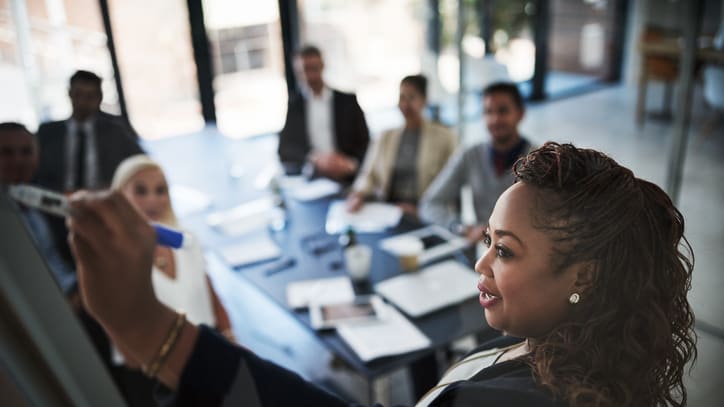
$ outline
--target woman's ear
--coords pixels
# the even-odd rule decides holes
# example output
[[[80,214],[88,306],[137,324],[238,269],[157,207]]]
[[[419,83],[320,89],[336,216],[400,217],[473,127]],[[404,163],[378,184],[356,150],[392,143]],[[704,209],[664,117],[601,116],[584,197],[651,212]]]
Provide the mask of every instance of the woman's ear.
[[[582,295],[590,290],[593,286],[595,280],[597,268],[594,262],[584,262],[576,265],[575,276],[575,280],[572,288],[572,292],[576,292]]]

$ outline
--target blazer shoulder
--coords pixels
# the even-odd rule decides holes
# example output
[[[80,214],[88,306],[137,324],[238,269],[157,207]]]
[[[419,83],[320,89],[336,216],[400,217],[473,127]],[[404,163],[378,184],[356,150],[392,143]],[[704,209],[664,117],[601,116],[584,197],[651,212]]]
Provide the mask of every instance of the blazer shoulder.
[[[44,122],[40,124],[38,128],[37,133],[48,131],[56,130],[59,128],[64,128],[65,126],[66,120],[57,120],[59,121],[54,121]]]
[[[427,121],[426,125],[430,133],[433,134],[450,138],[454,138],[455,136],[451,129],[439,123],[431,121]]]
[[[355,93],[351,93],[340,91],[341,90],[332,89],[333,95],[334,98],[338,100],[349,101],[357,100],[356,99],[356,95]]]
[[[65,137],[66,131],[66,121],[54,121],[50,122],[41,123],[38,128],[36,132],[37,141],[42,145],[46,143],[55,141],[59,141]]]

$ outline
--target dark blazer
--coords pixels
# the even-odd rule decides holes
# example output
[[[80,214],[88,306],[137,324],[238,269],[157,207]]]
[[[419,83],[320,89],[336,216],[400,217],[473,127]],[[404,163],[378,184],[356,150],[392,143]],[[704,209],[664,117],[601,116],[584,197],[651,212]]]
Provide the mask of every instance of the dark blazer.
[[[342,407],[352,405],[307,381],[296,374],[256,356],[248,350],[229,343],[208,327],[202,326],[193,351],[180,378],[176,393],[170,393],[167,389],[159,388],[156,397],[162,406],[213,406],[222,404],[244,406],[315,406]],[[534,382],[530,367],[523,362],[510,360],[492,366],[481,371],[472,378],[449,386],[432,402],[430,406],[463,407],[493,406],[532,407],[559,407],[568,405],[563,401],[557,400]],[[516,338],[502,337],[482,345],[477,351],[495,347],[502,347],[521,340]]]
[[[139,145],[131,128],[119,117],[107,114],[99,114],[95,119],[94,127],[97,149],[99,182],[104,186],[109,187],[116,168],[124,159],[133,155],[145,153]],[[37,137],[39,152],[39,165],[36,177],[37,183],[51,189],[60,191],[64,189],[66,161],[65,144],[67,129],[67,120],[42,123],[37,132]]]
[[[336,150],[355,159],[362,164],[369,142],[369,131],[362,111],[358,103],[355,95],[332,90],[333,118],[334,142]],[[306,105],[304,96],[298,91],[290,95],[285,124],[279,135],[278,155],[288,173],[299,172],[304,165],[308,154],[311,149],[309,135],[307,131]]]

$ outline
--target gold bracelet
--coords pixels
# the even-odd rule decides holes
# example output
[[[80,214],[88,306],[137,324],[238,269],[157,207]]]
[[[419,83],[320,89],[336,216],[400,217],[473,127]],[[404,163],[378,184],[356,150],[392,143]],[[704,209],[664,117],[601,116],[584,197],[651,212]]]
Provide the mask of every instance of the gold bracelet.
[[[177,342],[186,319],[184,312],[178,312],[177,317],[164,342],[161,346],[155,357],[144,371],[147,376],[152,378],[156,376],[166,359]]]

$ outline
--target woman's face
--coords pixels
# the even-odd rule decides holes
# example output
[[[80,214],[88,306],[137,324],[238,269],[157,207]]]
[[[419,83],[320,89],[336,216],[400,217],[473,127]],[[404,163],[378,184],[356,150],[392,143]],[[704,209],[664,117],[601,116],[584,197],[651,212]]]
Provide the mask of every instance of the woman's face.
[[[569,296],[575,291],[576,267],[572,266],[564,271],[554,271],[551,265],[553,242],[546,234],[533,226],[531,214],[535,200],[534,188],[519,181],[500,196],[490,218],[484,242],[489,246],[474,268],[480,275],[478,287],[481,292],[479,299],[484,308],[487,322],[493,328],[514,336],[532,338],[546,334],[566,319],[572,306],[568,301]]]
[[[425,106],[425,98],[414,86],[404,83],[400,84],[400,91],[398,105],[401,112],[406,119],[420,117]]]
[[[122,191],[132,204],[138,208],[147,218],[153,221],[159,221],[164,214],[168,212],[170,204],[167,183],[163,174],[158,168],[148,168],[138,172],[127,182]]]

